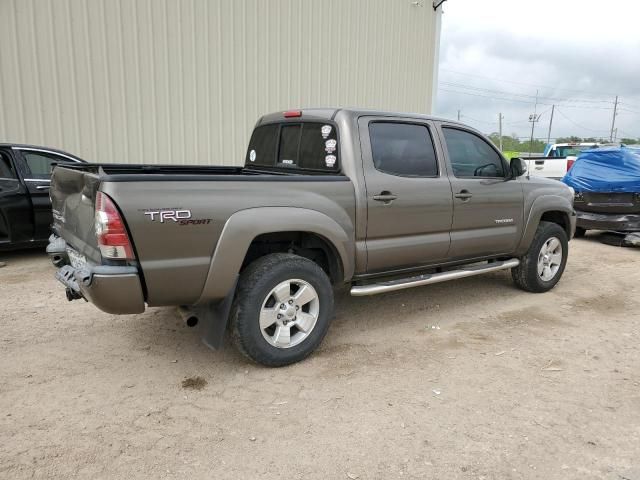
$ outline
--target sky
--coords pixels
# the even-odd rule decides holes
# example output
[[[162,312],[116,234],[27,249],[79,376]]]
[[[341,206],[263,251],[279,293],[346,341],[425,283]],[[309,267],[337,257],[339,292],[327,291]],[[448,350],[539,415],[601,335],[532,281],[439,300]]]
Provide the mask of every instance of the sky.
[[[503,134],[530,137],[532,127],[527,118],[534,112],[536,89],[539,96],[537,111],[541,115],[533,136],[547,140],[552,105],[556,104],[550,138],[574,135],[581,137],[609,137],[613,115],[615,96],[619,96],[618,114],[616,118],[617,138],[640,138],[640,2],[632,0],[449,0],[443,6],[438,88],[434,111],[436,115],[455,119],[459,109],[462,121],[486,133],[498,132],[498,113],[503,115]]]

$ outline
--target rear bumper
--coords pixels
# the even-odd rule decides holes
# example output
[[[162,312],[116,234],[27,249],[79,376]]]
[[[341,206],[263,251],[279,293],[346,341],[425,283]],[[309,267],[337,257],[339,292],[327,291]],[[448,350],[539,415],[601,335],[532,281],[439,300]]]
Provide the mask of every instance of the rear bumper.
[[[55,276],[67,289],[67,295],[69,299],[82,297],[104,312],[115,314],[124,314],[141,313],[145,311],[144,295],[137,267],[132,266],[85,265],[78,268],[71,265],[66,252],[66,244],[62,238],[52,236],[47,251],[57,269]]]
[[[629,232],[640,231],[640,214],[608,214],[577,211],[577,226],[584,229],[609,230]]]

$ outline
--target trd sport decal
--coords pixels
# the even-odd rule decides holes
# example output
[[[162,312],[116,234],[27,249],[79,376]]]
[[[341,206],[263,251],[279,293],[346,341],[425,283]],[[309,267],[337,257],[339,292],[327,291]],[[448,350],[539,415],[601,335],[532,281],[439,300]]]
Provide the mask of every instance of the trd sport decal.
[[[184,209],[179,210],[173,209],[163,209],[159,210],[147,210],[143,212],[152,222],[158,221],[161,223],[165,223],[169,221],[172,221],[182,226],[189,225],[204,225],[211,223],[212,219],[209,218],[205,219],[192,219],[192,215],[190,210]]]

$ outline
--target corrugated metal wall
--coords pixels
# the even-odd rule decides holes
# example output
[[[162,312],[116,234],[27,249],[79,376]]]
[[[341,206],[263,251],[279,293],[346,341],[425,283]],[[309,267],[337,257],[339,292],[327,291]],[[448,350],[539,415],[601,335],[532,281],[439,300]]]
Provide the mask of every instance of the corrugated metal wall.
[[[65,149],[93,162],[241,164],[252,127],[260,114],[300,106],[357,106],[419,112],[430,112],[433,78],[436,16],[428,0],[135,0],[0,0],[0,141],[34,143]]]

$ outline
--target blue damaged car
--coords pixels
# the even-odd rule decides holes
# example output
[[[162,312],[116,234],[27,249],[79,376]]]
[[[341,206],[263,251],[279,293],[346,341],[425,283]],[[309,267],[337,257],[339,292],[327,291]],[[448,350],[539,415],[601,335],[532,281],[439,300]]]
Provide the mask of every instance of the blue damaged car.
[[[604,147],[581,152],[575,163],[565,176],[562,181],[575,190],[574,208],[577,214],[576,236],[580,236],[590,229],[629,232],[640,231],[640,148],[621,146],[619,147]]]

